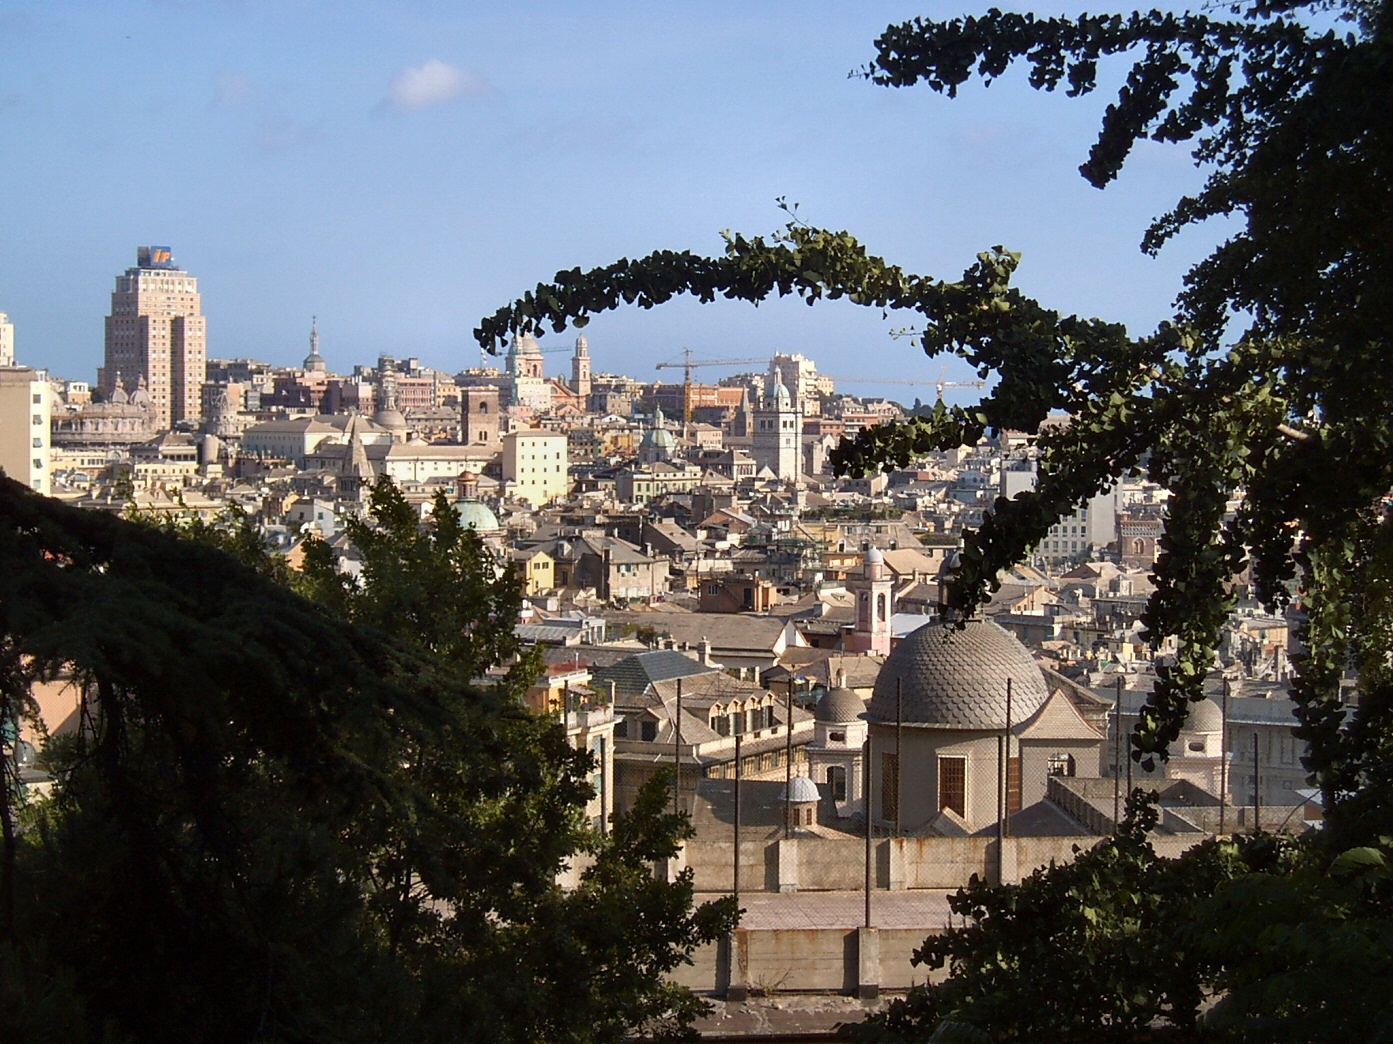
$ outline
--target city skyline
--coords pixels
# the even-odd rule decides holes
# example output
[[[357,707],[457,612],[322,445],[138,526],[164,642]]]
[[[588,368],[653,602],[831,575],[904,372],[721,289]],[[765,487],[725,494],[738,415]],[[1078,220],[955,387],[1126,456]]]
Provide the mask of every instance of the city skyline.
[[[115,5],[16,3],[0,11],[0,30],[15,43],[11,82],[0,94],[0,126],[27,158],[0,174],[9,205],[1,218],[0,305],[15,326],[18,360],[89,381],[102,361],[102,325],[111,278],[140,243],[169,243],[180,266],[199,274],[212,358],[257,357],[282,366],[299,362],[314,314],[329,368],[345,371],[389,353],[454,373],[481,360],[470,332],[479,319],[561,268],[596,265],[662,248],[719,252],[721,228],[766,235],[787,219],[774,200],[798,201],[801,220],[854,232],[872,250],[913,271],[953,279],[984,249],[999,243],[1024,254],[1018,285],[1052,307],[1126,322],[1142,333],[1167,315],[1183,269],[1209,242],[1193,233],[1153,261],[1136,249],[1144,225],[1197,176],[1182,150],[1147,145],[1119,184],[1100,196],[1077,176],[1108,92],[1081,101],[1030,92],[1018,72],[952,103],[925,90],[889,91],[845,75],[869,59],[879,30],[924,11],[911,3],[767,5],[754,12],[696,3],[658,16],[642,6],[608,2],[575,17],[558,4],[534,3],[462,12],[432,3],[369,6],[152,3]],[[598,317],[587,330],[595,369],[652,380],[687,347],[699,358],[804,353],[826,372],[925,380],[924,390],[866,382],[846,391],[930,400],[940,367],[888,333],[908,320],[839,303],[703,306],[683,300],[646,313],[636,308]],[[972,376],[962,364],[949,364],[948,381]],[[543,338],[546,348],[569,344],[571,333]]]

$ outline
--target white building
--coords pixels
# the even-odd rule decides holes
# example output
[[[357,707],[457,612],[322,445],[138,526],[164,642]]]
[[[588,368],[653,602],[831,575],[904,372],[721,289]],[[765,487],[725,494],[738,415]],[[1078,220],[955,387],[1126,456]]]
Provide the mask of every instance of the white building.
[[[45,495],[50,493],[50,461],[51,393],[46,373],[27,367],[0,367],[0,466],[8,476]]]
[[[564,496],[569,491],[567,436],[563,433],[532,428],[508,433],[503,438],[502,476],[509,494],[528,501],[536,507]]]
[[[1059,520],[1036,549],[1036,553],[1052,563],[1079,559],[1117,541],[1117,518],[1120,502],[1120,488],[1115,487],[1095,495],[1069,515]],[[1019,493],[1034,489],[1038,478],[1035,462],[1010,462],[1000,473],[999,494],[1013,500]]]
[[[346,441],[349,423],[356,415],[337,414],[269,421],[249,427],[242,436],[241,455],[245,457],[261,457],[283,459],[298,468],[306,467],[306,457],[327,440]],[[361,417],[357,417],[357,434],[364,445],[388,444],[393,441],[392,433]]]
[[[8,321],[8,315],[0,311],[0,367],[11,367],[15,365],[13,325]]]
[[[771,393],[760,406],[753,411],[753,426],[751,434],[751,454],[759,469],[767,468],[778,480],[795,483],[800,480],[802,459],[801,444],[802,415],[785,385],[776,382]]]

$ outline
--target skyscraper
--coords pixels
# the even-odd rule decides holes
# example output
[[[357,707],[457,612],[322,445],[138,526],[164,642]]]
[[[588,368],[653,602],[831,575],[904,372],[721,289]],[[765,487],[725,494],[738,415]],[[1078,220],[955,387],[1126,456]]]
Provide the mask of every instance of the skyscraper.
[[[106,318],[104,366],[99,369],[97,383],[109,398],[119,380],[123,386],[132,386],[143,376],[154,404],[157,424],[165,429],[182,420],[198,420],[201,412],[201,389],[206,377],[206,319],[201,315],[197,279],[178,268],[168,247],[139,247],[136,266],[117,276],[111,299],[111,314]]]

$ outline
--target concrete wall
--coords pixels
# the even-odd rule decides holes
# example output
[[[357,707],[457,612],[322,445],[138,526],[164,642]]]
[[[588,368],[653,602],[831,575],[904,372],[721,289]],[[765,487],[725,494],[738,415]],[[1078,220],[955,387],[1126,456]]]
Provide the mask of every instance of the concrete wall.
[[[1075,846],[1084,851],[1103,840],[1095,836],[1056,838],[1007,838],[1003,861],[998,859],[996,838],[881,838],[872,840],[873,887],[878,890],[928,889],[950,891],[965,886],[973,874],[996,881],[999,861],[1006,881],[1018,881],[1039,867],[1073,860]],[[749,892],[858,891],[864,886],[865,859],[864,840],[810,838],[741,841],[740,889]],[[729,893],[732,888],[733,842],[689,841],[667,871],[670,876],[685,866],[692,868],[697,892]],[[1202,838],[1194,836],[1181,839],[1157,839],[1157,850],[1181,852]]]
[[[731,893],[733,885],[733,865],[734,841],[688,841],[680,858],[694,871],[695,887],[698,892]],[[778,842],[762,840],[740,842],[740,890],[779,892],[778,869]]]
[[[692,964],[676,969],[669,978],[700,993],[724,996],[732,985],[743,985],[750,994],[772,995],[781,992],[826,992],[853,993],[863,984],[860,951],[863,938],[873,941],[868,950],[870,983],[882,991],[902,991],[929,978],[927,969],[912,967],[909,957],[935,929],[873,929],[868,937],[860,928],[737,930],[730,939],[707,945],[694,952]]]

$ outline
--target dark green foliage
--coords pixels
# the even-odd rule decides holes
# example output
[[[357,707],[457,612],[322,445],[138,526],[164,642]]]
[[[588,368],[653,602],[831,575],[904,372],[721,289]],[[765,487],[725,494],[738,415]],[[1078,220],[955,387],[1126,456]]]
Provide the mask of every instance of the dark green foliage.
[[[920,986],[847,1035],[866,1041],[920,1040],[937,1027],[935,1039],[1124,1041],[1149,1039],[1163,1028],[1161,1039],[1290,1042],[1387,1039],[1393,1028],[1393,1000],[1386,989],[1393,971],[1393,880],[1388,839],[1329,857],[1327,844],[1257,834],[1204,842],[1176,859],[1158,858],[1145,839],[1140,819],[1132,830],[1077,855],[1074,862],[1037,871],[1017,886],[992,886],[976,880],[949,900],[963,924],[928,939],[914,956],[915,963],[952,973],[939,984]]]
[[[70,671],[88,685],[86,730],[50,751],[64,784],[20,843],[12,887],[16,924],[3,940],[6,1026],[35,1026],[64,1008],[73,1040],[615,1040],[651,1022],[684,1023],[696,1002],[660,976],[731,920],[723,906],[692,912],[690,884],[656,885],[638,861],[670,849],[684,824],[645,812],[601,838],[582,818],[591,758],[570,748],[556,724],[524,713],[511,691],[521,676],[479,687],[472,677],[511,652],[516,589],[494,581],[491,562],[446,506],[425,529],[398,524],[399,497],[384,486],[373,497],[388,526],[377,543],[360,529],[372,567],[362,590],[321,571],[306,582],[347,618],[331,616],[272,578],[281,572],[258,543],[243,543],[237,527],[192,528],[186,540],[155,528],[65,508],[0,481],[0,631],[32,672]],[[580,890],[563,893],[554,875],[577,857],[592,863]],[[242,549],[243,563],[212,544]]]
[[[1178,936],[1193,903],[1236,875],[1251,870],[1252,853],[1231,842],[1208,842],[1177,860],[1158,860],[1145,841],[1119,836],[1077,856],[1073,862],[1036,872],[1017,886],[995,887],[976,880],[949,900],[954,914],[966,920],[961,928],[928,938],[913,959],[927,969],[948,968],[952,975],[938,987],[914,989],[852,1035],[863,1040],[913,1040],[944,1022],[981,1031],[989,1040],[1131,1040],[1148,1027],[1162,1022],[1192,1033],[1213,971],[1208,954]]]

